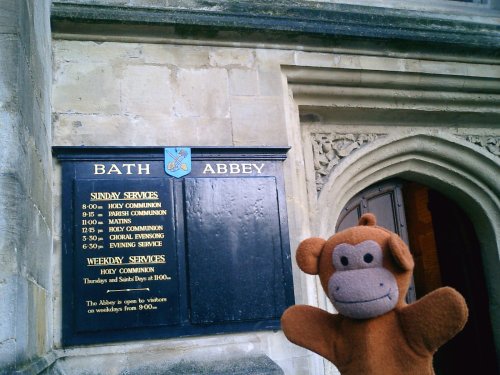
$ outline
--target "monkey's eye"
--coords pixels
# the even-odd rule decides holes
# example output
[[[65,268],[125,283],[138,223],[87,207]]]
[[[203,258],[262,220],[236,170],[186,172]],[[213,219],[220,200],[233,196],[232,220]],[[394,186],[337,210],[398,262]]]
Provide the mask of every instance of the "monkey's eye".
[[[366,263],[370,263],[372,262],[374,258],[372,254],[368,253],[366,253],[363,258],[363,259]]]
[[[346,256],[342,256],[340,259],[341,263],[343,266],[347,266],[349,263],[349,261],[347,257]]]

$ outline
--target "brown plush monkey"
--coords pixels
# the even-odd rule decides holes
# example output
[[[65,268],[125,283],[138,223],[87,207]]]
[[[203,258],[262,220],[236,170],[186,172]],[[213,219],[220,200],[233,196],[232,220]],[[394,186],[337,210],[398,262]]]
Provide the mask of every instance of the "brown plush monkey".
[[[434,375],[432,364],[433,353],[462,329],[467,319],[468,311],[463,297],[452,288],[446,287],[435,290],[409,306],[404,300],[410,283],[414,262],[408,248],[396,234],[376,225],[376,217],[372,214],[365,214],[361,218],[358,225],[335,234],[326,241],[320,238],[305,239],[298,247],[296,257],[298,265],[302,271],[312,275],[319,275],[323,288],[339,314],[332,314],[312,306],[296,305],[286,310],[282,317],[282,329],[291,342],[320,354],[337,366],[342,375]]]

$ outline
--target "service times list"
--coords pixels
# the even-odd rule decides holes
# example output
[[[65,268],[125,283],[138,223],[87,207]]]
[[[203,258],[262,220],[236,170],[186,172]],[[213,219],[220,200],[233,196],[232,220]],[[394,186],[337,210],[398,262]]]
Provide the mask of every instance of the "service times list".
[[[98,330],[146,327],[177,324],[179,320],[177,258],[175,247],[172,194],[172,187],[168,179],[149,178],[145,179],[97,180],[75,180],[76,197],[74,210],[75,260],[75,283],[74,306],[76,310],[76,329],[81,332]]]

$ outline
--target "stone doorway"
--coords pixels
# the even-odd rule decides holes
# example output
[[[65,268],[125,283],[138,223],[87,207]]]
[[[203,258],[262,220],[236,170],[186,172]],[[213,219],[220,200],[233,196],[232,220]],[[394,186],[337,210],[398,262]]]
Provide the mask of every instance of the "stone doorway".
[[[379,225],[397,233],[409,244],[415,259],[414,281],[407,297],[409,303],[440,287],[446,285],[453,287],[462,293],[468,304],[470,316],[466,328],[451,341],[443,346],[435,356],[434,366],[437,375],[480,373],[498,373],[491,322],[489,312],[489,301],[483,269],[480,244],[471,221],[459,206],[444,195],[421,184],[400,180],[390,180],[375,184],[357,194],[345,206],[338,220],[336,229],[340,230],[356,224],[359,217],[366,212],[371,212],[377,215]]]

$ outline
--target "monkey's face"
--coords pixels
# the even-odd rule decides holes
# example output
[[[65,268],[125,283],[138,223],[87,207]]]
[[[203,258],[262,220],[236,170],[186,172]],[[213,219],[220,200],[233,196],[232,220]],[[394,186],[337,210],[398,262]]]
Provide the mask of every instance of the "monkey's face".
[[[328,282],[328,296],[339,313],[354,319],[366,319],[381,315],[393,309],[397,304],[399,297],[398,285],[396,279],[392,273],[383,266],[383,253],[379,244],[371,239],[354,245],[342,243],[333,248],[332,260],[335,270]]]
[[[364,319],[376,317],[405,304],[404,298],[409,286],[414,265],[412,256],[408,248],[399,236],[383,228],[376,226],[376,217],[371,214],[365,214],[360,219],[358,226],[348,228],[332,236],[327,240],[316,237],[307,239],[301,242],[297,250],[296,257],[297,263],[301,270],[312,275],[319,275],[322,286],[338,312],[347,317],[358,319]]]

